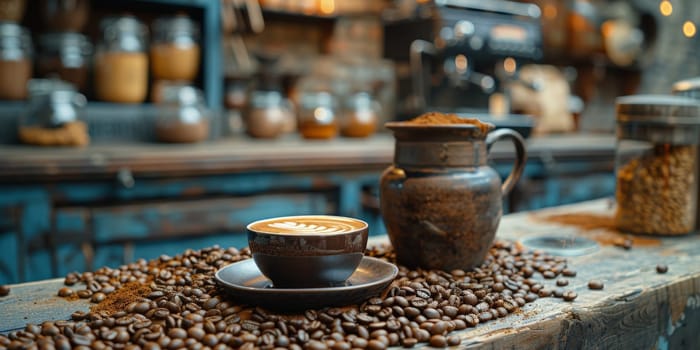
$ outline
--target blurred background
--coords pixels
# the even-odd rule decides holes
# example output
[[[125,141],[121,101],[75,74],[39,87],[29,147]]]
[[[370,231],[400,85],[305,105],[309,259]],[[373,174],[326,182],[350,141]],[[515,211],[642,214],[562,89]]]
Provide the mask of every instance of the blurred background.
[[[529,1],[479,0],[135,0],[113,1],[69,0],[0,0],[0,250],[0,284],[57,276],[212,245],[245,247],[245,224],[270,216],[321,213],[355,216],[370,222],[372,235],[385,234],[378,207],[377,189],[380,172],[393,161],[393,139],[383,126],[386,121],[409,119],[429,110],[455,113],[516,129],[527,137],[530,156],[523,178],[506,201],[507,213],[609,196],[614,193],[615,97],[640,93],[670,93],[674,82],[700,75],[700,3],[693,0],[536,0]],[[497,145],[491,152],[491,164],[505,177],[510,170],[514,152],[506,145]]]

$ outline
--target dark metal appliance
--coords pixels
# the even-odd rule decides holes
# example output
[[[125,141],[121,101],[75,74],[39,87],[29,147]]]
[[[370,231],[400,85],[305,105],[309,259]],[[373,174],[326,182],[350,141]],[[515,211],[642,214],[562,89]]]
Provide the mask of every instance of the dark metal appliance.
[[[443,110],[451,112],[468,111],[489,111],[489,105],[493,106],[494,100],[505,104],[504,112],[508,114],[507,95],[502,94],[506,82],[516,80],[536,90],[536,85],[523,82],[518,77],[518,67],[525,63],[539,61],[543,56],[540,10],[537,5],[501,0],[435,0],[432,35],[432,40],[415,39],[410,46],[410,62],[413,90],[413,110]]]

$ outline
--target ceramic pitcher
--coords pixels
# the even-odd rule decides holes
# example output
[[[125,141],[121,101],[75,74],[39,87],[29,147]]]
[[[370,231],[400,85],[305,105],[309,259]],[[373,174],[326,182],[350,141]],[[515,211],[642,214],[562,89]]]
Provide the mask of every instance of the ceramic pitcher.
[[[509,129],[494,130],[494,125],[487,123],[480,124],[418,125],[407,122],[390,122],[385,125],[394,132],[395,141],[394,164],[384,171],[381,178],[380,191],[380,206],[383,219],[399,263],[405,266],[444,270],[469,269],[482,262],[494,239],[502,214],[502,199],[514,186],[522,173],[526,159],[526,151],[523,138],[516,131]],[[511,173],[503,183],[497,172],[487,164],[489,149],[499,139],[510,139],[515,146],[516,157]]]

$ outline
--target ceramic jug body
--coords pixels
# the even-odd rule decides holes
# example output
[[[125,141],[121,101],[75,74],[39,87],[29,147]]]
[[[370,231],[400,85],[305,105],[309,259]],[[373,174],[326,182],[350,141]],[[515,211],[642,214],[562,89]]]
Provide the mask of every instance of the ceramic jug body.
[[[396,141],[394,164],[383,172],[380,184],[380,208],[389,237],[396,253],[398,262],[404,266],[450,271],[456,269],[469,269],[482,262],[495,237],[502,214],[502,198],[513,186],[522,172],[526,156],[522,137],[513,130],[502,129],[489,133],[491,128],[479,128],[472,125],[426,126],[413,127],[389,122],[388,127],[393,130]],[[501,138],[511,138],[516,146],[517,156],[513,171],[503,184],[496,170],[487,165],[488,151],[492,143]]]

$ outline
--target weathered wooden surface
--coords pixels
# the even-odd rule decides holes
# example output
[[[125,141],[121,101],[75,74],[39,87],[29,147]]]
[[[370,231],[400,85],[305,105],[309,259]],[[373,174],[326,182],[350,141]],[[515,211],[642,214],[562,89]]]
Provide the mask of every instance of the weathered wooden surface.
[[[352,139],[342,138],[326,141],[310,141],[291,136],[277,140],[256,140],[247,138],[229,139],[192,145],[180,145],[147,143],[91,145],[85,148],[45,148],[17,145],[0,146],[0,182],[71,179],[100,178],[114,178],[121,169],[128,169],[134,176],[193,175],[218,174],[248,171],[295,171],[369,169],[383,170],[393,159],[393,138],[388,134],[379,134],[368,139]],[[540,158],[543,163],[557,162],[557,158],[596,160],[596,156],[608,162],[614,153],[614,137],[610,135],[566,135],[560,136],[534,137],[528,140],[528,151],[533,159]],[[510,145],[498,143],[490,156],[495,161],[512,159],[513,153]]]
[[[589,229],[552,223],[548,216],[565,213],[612,215],[612,210],[607,199],[503,217],[497,238],[519,241],[524,238],[548,234],[588,237],[599,242],[600,248],[591,254],[569,258],[569,266],[577,271],[577,277],[569,278],[569,286],[564,288],[577,291],[578,297],[573,303],[554,298],[541,298],[504,318],[482,324],[459,333],[463,340],[461,347],[479,349],[563,348],[568,349],[700,349],[700,235],[695,234],[677,238],[631,237],[634,242],[631,250],[625,250],[612,244],[617,239],[627,236],[603,229]],[[25,323],[38,323],[43,320],[68,318],[72,311],[86,309],[88,305],[81,301],[65,301],[54,296],[61,284],[60,279],[12,286],[11,296],[0,298],[0,332],[22,328]],[[589,290],[586,283],[595,277],[605,282],[604,290]],[[658,274],[655,269],[657,264],[668,264],[667,274]],[[371,238],[370,244],[386,243],[386,237]],[[544,280],[546,287],[555,287],[555,280]]]

